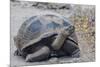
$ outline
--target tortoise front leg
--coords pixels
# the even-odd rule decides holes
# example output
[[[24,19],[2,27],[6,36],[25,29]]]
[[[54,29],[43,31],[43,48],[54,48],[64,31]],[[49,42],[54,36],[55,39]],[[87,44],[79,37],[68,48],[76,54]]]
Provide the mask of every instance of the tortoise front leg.
[[[62,47],[62,50],[68,55],[74,57],[80,57],[80,50],[77,44],[72,41],[68,39],[64,42],[64,43]]]
[[[35,62],[45,60],[49,57],[50,51],[50,50],[47,46],[43,46],[43,47],[34,53],[30,54],[27,55],[26,60],[28,62]]]

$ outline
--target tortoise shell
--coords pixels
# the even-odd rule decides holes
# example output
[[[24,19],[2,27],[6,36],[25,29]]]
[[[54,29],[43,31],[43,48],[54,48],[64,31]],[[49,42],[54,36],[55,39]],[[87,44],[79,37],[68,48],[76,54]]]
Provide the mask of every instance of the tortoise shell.
[[[39,15],[33,16],[31,17],[22,24],[20,28],[16,37],[15,36],[15,41],[17,48],[22,50],[27,47],[39,41],[43,38],[45,38],[55,33],[59,33],[59,31],[63,28],[68,26],[71,25],[69,20],[66,18],[60,15],[52,14],[42,14],[44,15]]]

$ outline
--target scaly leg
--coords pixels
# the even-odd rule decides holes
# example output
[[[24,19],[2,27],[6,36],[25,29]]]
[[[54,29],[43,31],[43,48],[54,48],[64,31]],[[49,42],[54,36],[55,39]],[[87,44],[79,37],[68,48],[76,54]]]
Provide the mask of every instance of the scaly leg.
[[[45,60],[49,57],[50,51],[50,50],[47,46],[43,46],[42,48],[35,52],[31,54],[28,54],[26,58],[26,61],[29,62],[36,62],[40,61]]]

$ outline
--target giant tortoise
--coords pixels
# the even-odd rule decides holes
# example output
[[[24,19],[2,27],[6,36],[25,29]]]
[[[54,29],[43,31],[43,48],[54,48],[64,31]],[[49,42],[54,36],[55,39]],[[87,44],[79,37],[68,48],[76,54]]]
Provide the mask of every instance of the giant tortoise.
[[[79,50],[77,38],[75,32],[75,28],[68,19],[60,15],[56,14],[51,14],[47,13],[49,14],[44,14],[36,15],[31,17],[22,24],[17,34],[14,38],[14,42],[16,47],[17,47],[17,49],[14,53],[14,55],[21,56],[26,59],[25,60],[25,61],[30,62],[36,62],[46,60],[52,57],[58,57],[56,58],[68,56],[71,57],[79,57],[80,55],[80,50]]]

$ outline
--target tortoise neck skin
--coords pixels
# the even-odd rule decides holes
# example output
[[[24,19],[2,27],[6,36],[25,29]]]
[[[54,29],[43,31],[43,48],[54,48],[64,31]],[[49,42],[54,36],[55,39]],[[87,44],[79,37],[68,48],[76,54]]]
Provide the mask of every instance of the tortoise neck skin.
[[[67,39],[69,35],[70,36],[74,31],[74,27],[73,26],[69,26],[67,27],[62,29],[54,41],[51,46],[52,46],[54,50],[59,50],[60,48],[63,44],[66,39],[66,37]]]

